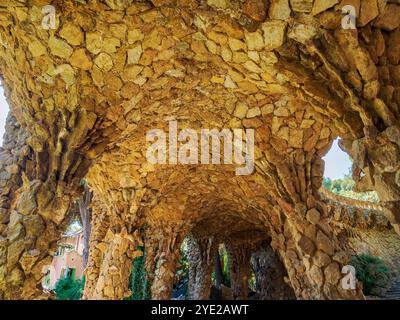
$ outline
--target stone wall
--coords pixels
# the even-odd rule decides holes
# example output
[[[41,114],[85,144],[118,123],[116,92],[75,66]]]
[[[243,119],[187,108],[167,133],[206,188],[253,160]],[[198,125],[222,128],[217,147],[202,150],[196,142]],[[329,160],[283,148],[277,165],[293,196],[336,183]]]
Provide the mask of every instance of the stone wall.
[[[259,248],[252,256],[251,261],[252,268],[255,275],[256,281],[257,298],[263,300],[286,300],[295,299],[295,295],[290,285],[286,270],[277,256],[269,247]]]
[[[42,0],[10,1],[0,4],[0,70],[17,124],[8,131],[29,131],[25,155],[12,155],[14,148],[5,150],[6,168],[16,174],[0,172],[7,186],[14,180],[22,186],[14,195],[3,189],[1,218],[0,293],[7,298],[30,298],[40,296],[41,267],[51,258],[52,249],[67,219],[69,206],[81,191],[78,183],[85,177],[106,210],[109,222],[106,239],[92,239],[104,243],[104,257],[89,290],[96,298],[121,299],[126,293],[126,268],[134,255],[133,247],[147,237],[154,299],[169,298],[180,243],[191,230],[210,225],[213,235],[225,234],[230,241],[245,233],[250,243],[255,233],[271,237],[271,246],[281,259],[297,299],[363,299],[360,288],[351,292],[342,290],[339,283],[341,266],[346,263],[351,252],[344,233],[338,233],[328,203],[319,193],[324,171],[323,157],[337,136],[342,138],[341,145],[354,159],[353,174],[357,191],[377,190],[386,219],[400,234],[400,188],[399,70],[400,4],[376,0],[333,1],[311,0],[247,0],[83,1],[51,1],[56,10],[56,29],[42,28]],[[179,120],[179,128],[192,128],[197,132],[203,128],[251,128],[255,130],[255,172],[248,176],[235,176],[235,165],[153,165],[146,160],[146,131],[156,128],[169,132],[167,119]],[[356,30],[342,29],[342,6],[349,3],[354,6],[358,15]],[[243,291],[238,277],[235,296],[243,296]],[[247,274],[248,266],[243,263],[239,276]],[[226,232],[228,225],[235,232]]]

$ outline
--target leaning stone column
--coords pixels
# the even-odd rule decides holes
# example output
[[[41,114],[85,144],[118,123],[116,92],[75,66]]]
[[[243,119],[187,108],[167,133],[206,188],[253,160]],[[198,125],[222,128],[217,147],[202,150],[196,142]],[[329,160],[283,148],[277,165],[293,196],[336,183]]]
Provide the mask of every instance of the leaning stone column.
[[[263,246],[252,255],[251,259],[251,263],[256,279],[256,287],[257,291],[260,295],[260,300],[280,300],[295,299],[295,295],[293,289],[283,280],[287,275],[286,271],[276,254],[267,243],[263,243]]]
[[[52,255],[55,251],[72,198],[71,192],[73,187],[67,187],[65,183],[59,183],[54,176],[46,176],[42,173],[46,165],[40,161],[43,154],[34,152],[28,143],[31,139],[28,131],[22,127],[10,112],[7,119],[3,145],[0,149],[0,299],[36,299],[49,298],[49,295],[44,294],[41,281],[47,266],[52,263]]]
[[[345,242],[339,240],[335,235],[326,215],[327,210],[324,209],[324,204],[311,199],[313,197],[309,197],[308,203],[311,208],[309,210],[305,205],[299,206],[292,212],[287,212],[283,233],[284,235],[285,243],[280,253],[289,276],[293,288],[298,299],[364,299],[359,283],[354,289],[348,290],[342,287],[341,282],[343,276],[341,272],[343,266],[347,264],[349,260],[348,249]]]
[[[151,296],[151,289],[150,289],[154,280],[155,275],[156,263],[156,257],[158,249],[157,250],[158,241],[150,236],[149,237],[146,233],[146,237],[144,242],[145,250],[145,268],[146,272],[145,276],[145,280],[147,288],[145,289],[149,288],[150,294]]]
[[[232,291],[233,299],[238,300],[243,300],[247,299],[248,293],[248,281],[250,274],[251,269],[250,266],[251,248],[246,244],[235,244],[231,242],[226,242],[225,244],[228,256],[228,265],[230,273],[231,281],[231,287]]]
[[[158,253],[156,259],[157,260],[153,283],[151,287],[152,299],[155,300],[167,300],[171,299],[173,289],[175,274],[180,253],[180,242],[177,241],[177,234],[169,234],[164,236],[159,240]]]
[[[124,227],[121,232],[115,234],[109,229],[105,239],[108,244],[101,267],[99,277],[92,297],[88,299],[97,300],[120,300],[128,296],[131,294],[128,287],[132,264],[132,260],[137,253],[134,249],[136,242],[132,236],[128,234]]]
[[[7,269],[6,265],[7,257],[7,249],[8,239],[7,241],[8,226],[11,215],[11,207],[16,195],[16,190],[20,188],[22,184],[22,175],[23,169],[27,164],[26,158],[31,155],[31,150],[25,141],[29,138],[29,133],[20,126],[10,111],[6,121],[5,132],[2,148],[0,146],[0,299],[5,299],[4,295],[6,288],[6,279]]]
[[[188,300],[206,300],[210,298],[211,280],[211,275],[214,264],[214,258],[216,246],[216,241],[212,238],[199,238],[192,235],[188,237],[188,248],[189,270]]]
[[[319,195],[319,190],[322,184],[324,169],[324,162],[321,158],[322,152],[318,154],[313,151],[308,152],[298,149],[293,156],[282,161],[280,155],[269,149],[267,155],[269,163],[274,163],[279,187],[284,192],[272,191],[277,202],[271,215],[276,215],[271,226],[272,248],[279,253],[285,266],[293,289],[298,299],[365,299],[359,286],[350,290],[344,289],[340,283],[344,276],[341,272],[343,266],[348,264],[350,251],[346,246],[346,241],[337,238],[331,225],[326,205]]]
[[[46,269],[52,262],[52,257],[64,226],[65,218],[71,198],[66,195],[62,197],[55,197],[54,181],[50,180],[43,182],[39,180],[30,181],[24,177],[24,184],[18,191],[14,205],[11,209],[10,219],[7,225],[6,233],[7,237],[0,240],[0,250],[1,254],[0,265],[0,291],[5,299],[32,299],[49,298],[44,293],[41,284],[41,280]]]
[[[82,298],[83,300],[90,299],[93,295],[100,273],[100,269],[103,257],[103,253],[102,249],[106,246],[103,241],[106,235],[109,225],[109,218],[106,211],[101,207],[95,199],[94,200],[93,211],[91,224],[92,226],[90,237],[89,246],[89,253],[88,262],[85,271],[85,286]]]

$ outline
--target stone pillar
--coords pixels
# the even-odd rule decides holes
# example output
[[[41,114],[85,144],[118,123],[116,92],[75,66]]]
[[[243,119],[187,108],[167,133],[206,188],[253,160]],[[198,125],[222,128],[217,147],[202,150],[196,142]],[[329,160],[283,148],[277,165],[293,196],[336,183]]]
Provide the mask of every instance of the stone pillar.
[[[341,274],[342,266],[347,264],[349,259],[349,251],[345,243],[339,241],[335,235],[332,228],[329,224],[326,216],[324,216],[323,203],[318,204],[319,210],[315,207],[307,210],[306,208],[298,209],[294,212],[286,216],[287,219],[284,226],[285,244],[285,249],[280,253],[284,257],[283,261],[289,276],[291,284],[298,299],[364,299],[359,283],[354,290],[344,290],[341,285],[341,280],[344,275]]]
[[[68,221],[67,216],[70,206],[78,195],[77,191],[80,179],[88,165],[89,161],[82,161],[82,156],[74,153],[75,157],[70,154],[61,156],[54,148],[53,142],[58,139],[50,139],[43,141],[30,135],[26,129],[20,126],[13,116],[9,115],[7,121],[4,147],[0,151],[0,255],[0,298],[7,299],[38,299],[47,298],[51,296],[44,293],[41,283],[41,279],[51,264],[53,254],[57,247],[57,242]]]
[[[3,143],[3,145],[0,149],[0,299],[4,299],[6,284],[6,280],[7,269],[6,265],[7,257],[7,248],[8,242],[7,235],[8,231],[7,228],[10,221],[12,203],[16,195],[16,191],[22,184],[22,172],[26,165],[30,166],[26,159],[32,153],[26,141],[29,137],[29,133],[20,126],[14,117],[10,112],[7,118]]]
[[[15,191],[21,187],[22,183],[22,173],[26,167],[31,167],[32,162],[28,160],[31,156],[31,150],[26,141],[29,137],[29,133],[20,126],[17,121],[11,113],[9,113],[6,122],[3,144],[0,148],[0,236],[5,238],[7,225],[10,219],[11,204],[15,197]]]
[[[188,300],[207,300],[210,298],[211,280],[211,274],[213,269],[216,244],[215,240],[212,238],[201,238],[191,235],[188,239],[188,248],[189,270]]]
[[[359,286],[352,290],[344,290],[341,285],[341,280],[343,276],[341,272],[343,266],[349,262],[349,250],[344,243],[337,238],[330,223],[326,205],[319,195],[319,190],[322,184],[324,171],[323,150],[305,152],[299,149],[294,153],[292,158],[282,160],[277,153],[269,149],[267,155],[269,163],[274,163],[279,185],[280,193],[277,189],[271,191],[277,203],[270,215],[271,224],[270,229],[272,239],[271,246],[281,256],[289,277],[291,285],[298,299],[365,299]]]
[[[176,239],[178,235],[174,234],[167,234],[160,238],[158,248],[156,259],[156,265],[153,282],[151,287],[152,299],[155,300],[167,300],[171,299],[173,289],[175,274],[180,253],[180,242]]]
[[[151,287],[153,283],[155,275],[156,263],[156,257],[158,249],[157,250],[158,243],[155,239],[150,236],[146,237],[144,242],[145,248],[145,262],[146,276],[145,274],[146,280],[146,284],[150,290],[150,296],[151,294]]]
[[[0,150],[0,299],[37,299],[50,297],[44,294],[41,281],[47,266],[52,263],[52,255],[55,251],[72,198],[71,194],[68,194],[66,185],[58,183],[54,176],[45,176],[41,174],[45,165],[38,163],[43,155],[34,152],[28,144],[30,137],[28,131],[21,126],[10,112],[7,119],[3,145]]]
[[[94,205],[92,219],[91,223],[92,227],[90,236],[89,247],[89,253],[88,262],[85,271],[85,286],[82,298],[84,300],[93,298],[94,291],[99,277],[101,265],[103,259],[104,251],[106,247],[105,243],[103,241],[106,235],[107,231],[109,227],[109,218],[106,210],[99,205],[98,201],[94,200]]]
[[[268,244],[264,243],[260,249],[253,253],[251,259],[251,263],[256,279],[256,287],[260,300],[281,300],[296,299],[293,289],[286,283],[284,279],[287,275],[286,270],[273,250]]]
[[[248,293],[248,282],[250,275],[251,270],[250,263],[251,253],[251,249],[249,245],[244,243],[238,244],[229,241],[225,243],[228,256],[228,265],[230,273],[232,294],[234,300],[243,300],[247,299]]]
[[[102,264],[101,265],[99,277],[92,296],[87,298],[97,300],[120,300],[131,295],[128,287],[129,281],[129,277],[131,273],[132,261],[135,256],[136,252],[134,249],[135,245],[133,237],[127,234],[125,227],[121,232],[115,234],[109,229],[106,236],[106,240],[108,243]]]
[[[24,177],[24,184],[18,191],[15,202],[10,211],[10,218],[6,230],[6,238],[1,239],[0,244],[2,256],[0,260],[0,288],[5,299],[34,299],[45,298],[41,284],[43,274],[52,261],[52,255],[56,248],[66,221],[65,217],[72,197],[55,197],[54,182],[50,181],[43,182],[39,180],[30,181]]]

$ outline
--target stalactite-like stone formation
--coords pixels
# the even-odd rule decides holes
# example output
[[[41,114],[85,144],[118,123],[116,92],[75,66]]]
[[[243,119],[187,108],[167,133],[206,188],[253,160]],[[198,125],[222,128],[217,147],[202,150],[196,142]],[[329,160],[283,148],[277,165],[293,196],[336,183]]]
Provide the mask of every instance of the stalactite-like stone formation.
[[[235,298],[246,297],[245,279],[250,269],[250,257],[257,241],[268,238],[272,249],[285,267],[288,281],[298,299],[363,299],[361,289],[345,290],[340,285],[341,267],[347,263],[351,252],[342,223],[354,226],[348,208],[333,214],[331,202],[319,194],[325,165],[322,159],[336,137],[341,137],[340,145],[354,160],[352,174],[358,191],[377,190],[383,217],[398,233],[400,222],[400,76],[400,5],[392,1],[247,0],[83,1],[52,1],[55,11],[55,29],[43,28],[42,0],[0,2],[0,72],[12,111],[0,160],[0,298],[41,298],[41,271],[50,259],[67,218],[69,205],[81,193],[80,182],[84,177],[101,203],[100,210],[93,210],[93,226],[85,298],[120,299],[129,294],[126,283],[129,269],[138,244],[146,246],[146,265],[154,299],[170,298],[181,241],[191,232],[203,239],[215,238],[222,243],[231,243],[230,256],[241,261],[233,272]],[[235,176],[235,165],[198,165],[150,164],[146,158],[148,129],[162,129],[167,132],[170,119],[178,120],[178,129],[255,129],[254,172],[247,176]],[[356,29],[342,28],[344,4],[352,4],[357,14]],[[366,230],[377,223],[363,223]]]

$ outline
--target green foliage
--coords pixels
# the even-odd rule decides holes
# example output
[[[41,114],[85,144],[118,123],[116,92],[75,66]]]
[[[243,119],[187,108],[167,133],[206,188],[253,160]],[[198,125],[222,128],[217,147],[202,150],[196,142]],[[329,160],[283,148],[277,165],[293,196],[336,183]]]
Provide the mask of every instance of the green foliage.
[[[376,192],[354,192],[353,189],[355,183],[350,174],[348,174],[342,179],[331,180],[330,178],[324,178],[322,184],[325,189],[339,195],[350,198],[364,201],[379,202],[378,196]]]
[[[248,281],[248,286],[251,291],[255,292],[257,291],[256,288],[256,280],[254,272],[251,272],[251,275]]]
[[[66,228],[64,234],[68,235],[69,234],[73,234],[82,230],[82,225],[79,217],[77,215],[76,217]],[[71,247],[73,247],[72,245]]]
[[[363,288],[364,294],[369,295],[382,295],[384,289],[388,286],[389,282],[389,269],[385,264],[379,257],[371,256],[367,254],[359,254],[361,255],[356,255],[351,258],[350,264],[354,266],[356,270],[356,275],[357,279],[363,283]]]
[[[221,258],[222,272],[222,284],[227,287],[230,287],[231,283],[230,279],[230,275],[228,263],[228,258],[226,250],[224,248],[220,248],[219,250],[220,260]],[[215,283],[216,280],[216,276],[215,271],[213,271],[211,277],[213,283]]]
[[[143,251],[143,255],[135,258],[132,263],[132,269],[129,282],[129,286],[132,292],[131,298],[130,296],[127,300],[146,300],[150,299],[150,285],[147,280],[146,273],[145,262],[146,258],[146,254],[143,247],[138,247],[138,251],[139,250]]]
[[[226,250],[225,249],[220,251],[223,251],[221,252],[220,253],[222,258],[223,268],[223,277],[222,282],[226,287],[230,287],[231,285],[230,274],[228,264],[228,258]]]
[[[80,300],[82,296],[85,283],[85,278],[79,279],[75,279],[72,277],[63,277],[58,280],[55,286],[54,290],[56,295],[56,299],[59,300]]]

